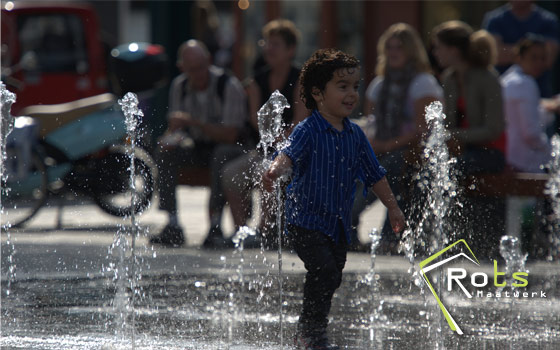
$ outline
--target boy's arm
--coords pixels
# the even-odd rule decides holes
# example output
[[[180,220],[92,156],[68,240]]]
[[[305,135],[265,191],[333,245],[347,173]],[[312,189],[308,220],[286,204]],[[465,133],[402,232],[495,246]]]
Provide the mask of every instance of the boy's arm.
[[[372,189],[376,195],[387,208],[390,221],[392,228],[395,233],[399,233],[404,229],[405,225],[405,219],[404,215],[399,207],[390,187],[386,177],[384,177],[372,186]]]
[[[272,191],[276,180],[283,175],[286,175],[290,173],[292,169],[292,161],[285,153],[280,153],[275,159],[271,165],[268,170],[265,171],[262,177],[263,185],[264,189],[268,192]]]

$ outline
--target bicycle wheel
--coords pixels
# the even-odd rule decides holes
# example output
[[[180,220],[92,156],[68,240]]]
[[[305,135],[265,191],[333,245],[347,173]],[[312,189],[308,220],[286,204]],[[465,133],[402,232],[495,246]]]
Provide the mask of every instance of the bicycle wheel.
[[[32,151],[28,166],[23,170],[18,171],[18,165],[17,152],[13,149],[7,149],[6,165],[15,164],[15,169],[8,172],[7,181],[3,180],[1,188],[2,192],[1,202],[3,210],[0,221],[3,230],[9,227],[20,227],[32,218],[46,202],[48,195],[48,178],[45,165],[40,155],[36,150]]]
[[[111,215],[122,217],[130,216],[132,213],[132,202],[131,202],[133,191],[130,187],[130,159],[126,152],[126,146],[115,146],[110,149],[110,153],[103,159],[97,168],[98,170],[96,185],[92,193],[93,198],[96,203],[102,210]],[[134,183],[136,199],[134,210],[135,214],[141,213],[150,205],[153,195],[157,172],[157,168],[151,156],[141,148],[136,148],[134,156],[135,162],[135,172]]]

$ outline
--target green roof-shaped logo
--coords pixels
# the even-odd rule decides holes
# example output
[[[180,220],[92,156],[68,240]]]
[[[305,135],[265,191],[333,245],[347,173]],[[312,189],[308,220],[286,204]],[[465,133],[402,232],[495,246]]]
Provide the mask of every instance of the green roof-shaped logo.
[[[426,273],[440,266],[461,256],[463,256],[477,265],[480,265],[476,257],[464,239],[461,239],[450,245],[419,263],[420,270],[425,282],[433,294],[437,302],[451,329],[459,334],[463,334],[461,329],[441,301],[435,290],[426,275]],[[460,243],[464,244],[467,249],[471,254],[474,260],[469,257],[462,252],[449,258],[430,265],[429,264],[444,253]]]

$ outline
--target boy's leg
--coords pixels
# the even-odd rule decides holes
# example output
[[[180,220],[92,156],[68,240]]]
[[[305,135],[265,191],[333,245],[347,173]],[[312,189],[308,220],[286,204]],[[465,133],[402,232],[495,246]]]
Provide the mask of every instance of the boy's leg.
[[[300,331],[304,337],[313,339],[317,341],[326,337],[326,332],[333,293],[341,285],[342,273],[346,260],[346,243],[342,237],[337,245],[333,240],[321,232],[290,226],[289,230],[293,240],[294,247],[298,255],[303,262],[307,271],[304,287],[303,306],[299,321]]]

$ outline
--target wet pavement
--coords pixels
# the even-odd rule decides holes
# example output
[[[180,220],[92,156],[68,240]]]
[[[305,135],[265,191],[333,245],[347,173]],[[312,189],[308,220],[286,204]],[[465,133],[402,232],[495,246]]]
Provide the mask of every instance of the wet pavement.
[[[211,251],[199,249],[208,228],[205,209],[208,193],[206,189],[182,187],[179,195],[182,227],[186,228],[188,244],[182,248],[166,248],[148,245],[148,236],[158,232],[165,224],[166,216],[153,208],[139,217],[139,236],[134,249],[135,265],[129,248],[122,254],[118,246],[130,247],[130,235],[127,242],[117,242],[116,233],[130,231],[130,223],[104,214],[92,204],[73,201],[63,207],[61,228],[56,229],[57,207],[46,208],[24,229],[14,229],[2,234],[2,252],[1,349],[280,349],[280,343],[290,350],[302,297],[303,265],[295,255],[285,250],[282,258],[283,284],[282,329],[280,333],[280,301],[277,252],[248,249],[242,253],[232,250]],[[332,341],[345,349],[560,349],[560,270],[557,263],[535,262],[526,265],[530,273],[529,286],[523,291],[534,292],[540,297],[499,298],[480,296],[469,299],[459,292],[441,293],[444,302],[465,334],[459,335],[450,330],[431,294],[422,284],[414,285],[409,270],[412,265],[403,257],[378,256],[375,262],[375,283],[367,283],[371,257],[365,253],[349,253],[343,283],[333,299],[330,330]],[[380,206],[374,206],[363,214],[360,235],[364,240],[371,227],[380,227],[384,212]],[[493,265],[485,264],[476,271],[485,271],[492,280]],[[230,215],[225,218],[225,232],[233,232]],[[485,288],[485,294],[496,290]]]

